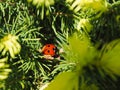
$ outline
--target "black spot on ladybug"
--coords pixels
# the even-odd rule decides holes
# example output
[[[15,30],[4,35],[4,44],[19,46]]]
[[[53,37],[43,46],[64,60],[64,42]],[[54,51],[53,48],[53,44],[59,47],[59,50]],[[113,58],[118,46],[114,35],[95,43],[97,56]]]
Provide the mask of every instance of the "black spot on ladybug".
[[[46,51],[49,53],[50,51],[51,50]]]
[[[50,45],[46,46],[49,47],[50,47]]]
[[[54,47],[53,50],[56,50]]]

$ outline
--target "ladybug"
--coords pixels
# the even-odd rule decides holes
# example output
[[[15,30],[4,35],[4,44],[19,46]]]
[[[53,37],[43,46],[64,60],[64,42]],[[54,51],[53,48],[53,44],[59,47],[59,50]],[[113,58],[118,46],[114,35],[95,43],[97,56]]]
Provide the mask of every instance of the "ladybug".
[[[44,45],[41,51],[42,51],[43,55],[49,55],[53,57],[56,55],[57,51],[57,47],[53,44],[47,44],[45,45]]]

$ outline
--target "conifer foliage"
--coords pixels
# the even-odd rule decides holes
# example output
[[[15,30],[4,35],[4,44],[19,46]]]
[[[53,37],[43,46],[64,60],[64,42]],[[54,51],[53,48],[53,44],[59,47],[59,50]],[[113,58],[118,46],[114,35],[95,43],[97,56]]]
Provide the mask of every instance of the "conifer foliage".
[[[119,84],[120,78],[120,25],[120,0],[0,0],[0,90],[119,90],[120,88]],[[46,55],[42,54],[43,47],[47,44],[56,46],[53,50],[55,54],[54,56]]]

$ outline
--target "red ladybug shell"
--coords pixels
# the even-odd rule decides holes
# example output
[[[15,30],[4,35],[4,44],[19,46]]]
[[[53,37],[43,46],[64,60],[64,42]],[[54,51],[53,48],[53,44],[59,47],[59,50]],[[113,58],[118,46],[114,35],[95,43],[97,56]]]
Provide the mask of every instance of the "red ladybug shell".
[[[55,56],[56,52],[56,46],[53,44],[48,44],[44,45],[42,49],[42,53],[45,55],[48,55]]]

